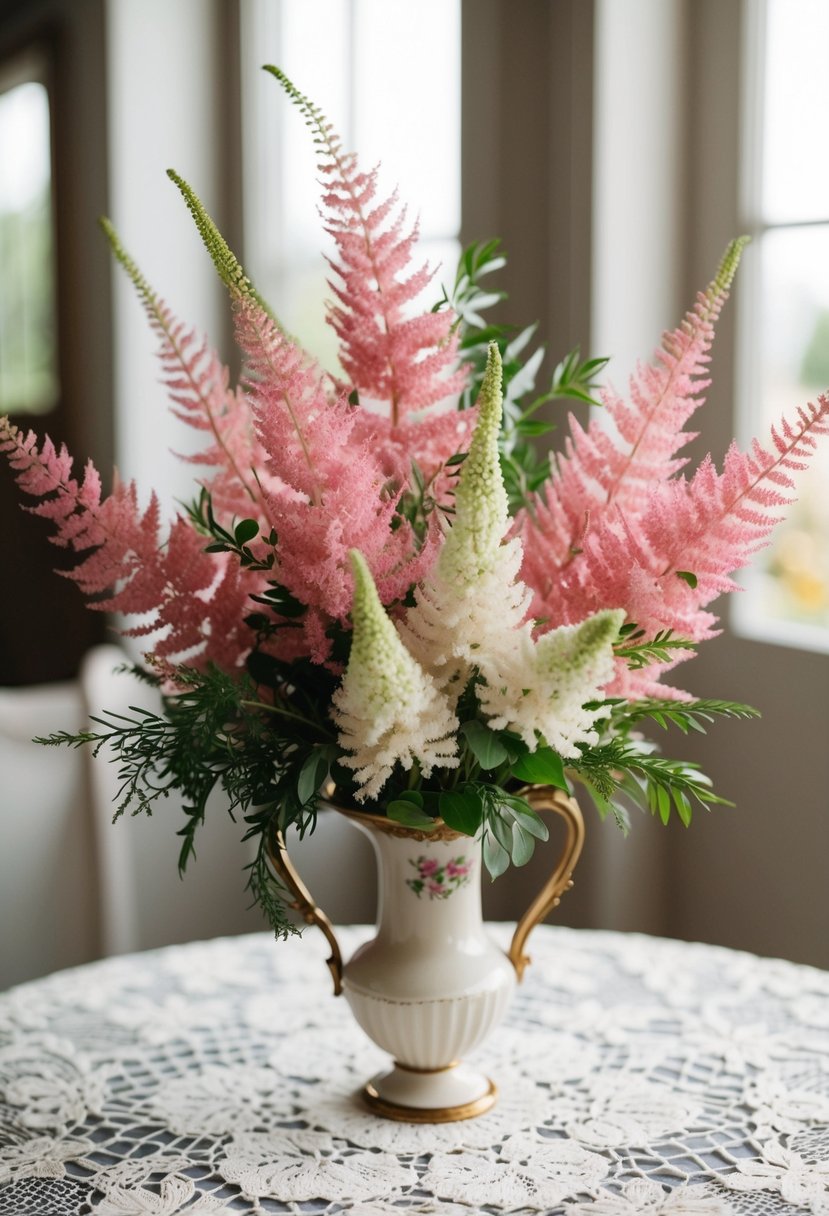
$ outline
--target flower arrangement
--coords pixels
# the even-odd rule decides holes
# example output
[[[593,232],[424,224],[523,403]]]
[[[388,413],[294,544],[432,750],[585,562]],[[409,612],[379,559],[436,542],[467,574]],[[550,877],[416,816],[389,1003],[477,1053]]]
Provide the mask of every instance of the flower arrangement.
[[[829,396],[822,395],[745,452],[731,445],[720,472],[709,457],[686,475],[687,423],[702,403],[715,324],[735,275],[743,241],[730,245],[710,285],[631,382],[628,400],[596,383],[607,361],[565,357],[545,392],[533,389],[542,351],[532,351],[533,328],[515,331],[489,324],[482,313],[501,296],[481,283],[505,264],[496,241],[466,249],[453,284],[429,308],[419,304],[433,280],[428,266],[413,266],[417,233],[392,197],[380,198],[376,171],[364,172],[318,109],[277,68],[269,67],[310,128],[320,156],[325,226],[336,246],[327,319],[339,339],[340,370],[324,371],[277,322],[187,183],[170,170],[229,295],[244,371],[237,387],[207,342],[185,326],[149,286],[106,220],[102,225],[158,336],[162,374],[177,418],[205,435],[197,497],[164,528],[156,495],[141,506],[137,487],[116,480],[108,496],[91,464],[76,478],[68,451],[1,421],[0,443],[24,492],[40,500],[28,509],[53,523],[53,540],[81,557],[69,574],[94,609],[133,617],[126,634],[147,639],[146,663],[135,672],[162,688],[163,712],[97,718],[93,730],[52,735],[42,743],[114,747],[122,784],[118,813],[148,812],[170,795],[184,803],[180,867],[187,865],[211,790],[218,784],[258,845],[247,882],[279,935],[292,930],[267,854],[275,831],[312,831],[325,782],[367,810],[428,832],[440,818],[459,833],[483,838],[484,863],[493,877],[528,860],[547,828],[519,792],[526,783],[579,784],[626,831],[630,805],[688,824],[694,807],[723,803],[695,764],[664,758],[640,733],[644,722],[700,731],[717,716],[748,717],[757,711],[728,701],[696,700],[661,679],[717,631],[710,605],[765,539],[791,497],[792,478],[829,428]],[[542,404],[566,398],[603,406],[585,429],[572,416],[563,450],[546,458],[533,445],[551,427],[538,418]],[[412,882],[443,898],[468,877],[462,867],[440,878],[420,872]]]

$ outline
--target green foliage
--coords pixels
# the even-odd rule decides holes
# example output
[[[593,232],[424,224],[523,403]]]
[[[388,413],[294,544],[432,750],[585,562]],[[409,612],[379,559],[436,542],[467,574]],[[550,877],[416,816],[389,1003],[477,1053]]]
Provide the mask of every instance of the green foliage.
[[[598,747],[584,750],[580,758],[569,763],[574,773],[585,786],[602,816],[612,813],[625,833],[629,826],[627,807],[620,799],[621,794],[639,808],[659,816],[664,824],[668,824],[673,807],[686,827],[690,824],[694,802],[707,810],[713,805],[734,805],[713,792],[710,781],[695,763],[668,759],[652,753],[647,745],[639,741],[617,737]]]
[[[532,784],[549,785],[569,792],[569,787],[564,770],[564,763],[561,757],[549,747],[539,746],[534,753],[528,752],[516,760],[512,766],[513,776]]]
[[[236,523],[232,533],[220,525],[214,516],[211,495],[205,487],[201,487],[198,499],[184,507],[196,530],[212,542],[205,546],[205,552],[226,552],[234,554],[243,568],[264,571],[273,570],[276,560],[277,533],[272,529],[268,536],[262,536],[261,540],[269,550],[264,556],[255,556],[249,545],[259,537],[260,526],[255,519],[244,519]]]
[[[568,761],[568,766],[590,795],[601,815],[612,814],[623,831],[629,831],[628,803],[655,814],[667,825],[674,809],[685,826],[690,824],[694,804],[707,809],[715,805],[733,806],[730,802],[714,793],[709,779],[695,763],[668,759],[656,753],[655,745],[632,731],[644,719],[650,719],[666,730],[671,724],[687,735],[692,731],[705,733],[704,723],[720,718],[745,719],[759,716],[757,710],[741,703],[712,700],[689,701],[646,699],[627,703],[619,699],[606,700],[607,719],[597,725],[606,735],[597,747],[581,747],[579,759]]]
[[[685,734],[695,731],[701,733],[706,733],[702,722],[712,722],[718,717],[738,719],[758,718],[760,712],[751,706],[735,702],[705,699],[686,702],[669,699],[663,700],[652,698],[629,703],[624,710],[625,721],[630,725],[649,717],[664,729],[673,724]]]
[[[93,719],[100,729],[73,733],[61,732],[37,741],[50,745],[92,745],[95,755],[106,746],[114,750],[120,784],[115,818],[126,812],[152,814],[161,800],[174,798],[184,813],[178,866],[183,873],[194,854],[198,830],[204,821],[208,798],[217,786],[224,790],[230,815],[240,812],[248,826],[243,839],[258,838],[258,854],[248,869],[248,886],[278,935],[294,932],[281,898],[279,885],[268,870],[266,843],[274,829],[296,828],[302,834],[314,827],[319,789],[340,752],[324,710],[337,681],[330,673],[307,662],[306,681],[296,663],[286,664],[254,651],[248,672],[233,677],[214,668],[201,672],[182,666],[172,673],[181,691],[164,699],[163,714],[132,707],[131,716],[114,714]],[[319,696],[310,692],[314,682]]]
[[[672,629],[658,631],[652,639],[646,638],[645,632],[635,624],[627,623],[620,630],[620,640],[613,646],[616,657],[625,661],[630,669],[637,670],[657,662],[670,662],[674,657],[674,651],[694,652],[696,647],[694,642],[687,639],[674,637]]]
[[[600,404],[595,395],[596,379],[609,361],[604,358],[581,361],[578,347],[556,365],[548,390],[534,395],[536,379],[545,353],[545,346],[535,346],[528,355],[538,326],[532,325],[519,330],[515,327],[488,322],[482,314],[506,298],[504,291],[492,289],[481,281],[507,264],[497,239],[483,243],[473,243],[462,252],[451,294],[445,291],[435,310],[450,305],[457,315],[462,358],[471,366],[470,380],[460,405],[465,409],[477,399],[485,370],[488,344],[496,340],[501,352],[503,367],[504,416],[500,445],[502,470],[512,512],[523,506],[549,475],[549,464],[546,456],[538,451],[533,441],[551,432],[554,425],[535,416],[544,405],[561,398],[596,405]]]
[[[411,481],[399,498],[392,524],[393,531],[406,524],[411,528],[417,547],[421,547],[427,536],[429,525],[429,518],[435,510],[440,510],[446,517],[454,513],[454,509],[436,500],[433,493],[435,482],[447,469],[454,475],[458,473],[466,453],[452,456],[444,465],[439,465],[427,480],[416,461],[411,461]]]

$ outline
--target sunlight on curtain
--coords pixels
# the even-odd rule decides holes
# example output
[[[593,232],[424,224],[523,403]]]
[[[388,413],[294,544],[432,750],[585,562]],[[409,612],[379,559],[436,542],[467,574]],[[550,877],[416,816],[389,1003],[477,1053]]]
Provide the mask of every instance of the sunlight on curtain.
[[[753,238],[746,257],[748,307],[744,309],[742,340],[742,420],[744,434],[761,431],[829,387],[829,162],[825,155],[826,131],[829,126],[829,99],[824,82],[826,49],[829,45],[829,6],[822,0],[767,0],[755,10],[751,29],[753,60],[744,143],[746,151],[744,213],[745,229]],[[829,649],[829,450],[824,442],[809,473],[798,480],[798,501],[745,581],[749,592],[735,603],[735,623],[740,631],[794,644]]]
[[[379,198],[398,188],[411,220],[420,219],[421,253],[437,271],[427,301],[440,298],[440,284],[452,282],[459,250],[460,204],[460,0],[336,0],[254,0],[243,8],[243,60],[277,64],[325,113],[366,170],[380,162]],[[270,75],[259,73],[245,81],[244,108],[245,259],[250,273],[284,325],[330,368],[336,367],[334,335],[324,321],[330,271],[322,254],[332,252],[318,212],[320,193],[313,144],[304,123]]]

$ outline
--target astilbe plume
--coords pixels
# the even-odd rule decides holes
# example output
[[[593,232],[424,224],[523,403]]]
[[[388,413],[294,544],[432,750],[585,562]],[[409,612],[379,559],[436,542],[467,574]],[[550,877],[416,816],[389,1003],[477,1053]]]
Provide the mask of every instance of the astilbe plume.
[[[388,490],[386,474],[369,439],[352,437],[356,415],[342,392],[331,400],[320,368],[295,341],[279,327],[256,294],[238,262],[193,190],[178,175],[171,173],[196,221],[203,241],[232,297],[236,339],[244,357],[244,384],[266,479],[259,486],[268,519],[278,535],[276,576],[309,610],[301,625],[308,653],[317,661],[324,661],[330,648],[324,626],[334,620],[344,620],[350,608],[352,583],[347,556],[351,549],[359,549],[367,560],[384,604],[402,598],[433,560],[435,537],[429,533],[421,546],[416,546],[409,528],[392,528],[398,497]]]
[[[539,597],[537,616],[549,615],[557,622],[578,620],[585,614],[566,602],[567,575],[560,579],[580,550],[583,539],[604,512],[616,505],[625,515],[637,515],[645,506],[654,483],[677,473],[687,461],[676,454],[695,436],[682,428],[703,402],[702,394],[710,382],[705,376],[716,321],[727,298],[745,240],[731,242],[713,280],[677,329],[665,334],[652,365],[639,365],[630,382],[631,405],[609,389],[602,394],[602,419],[592,419],[585,431],[572,414],[564,453],[553,457],[550,478],[532,503],[532,510],[521,510],[515,525],[525,541],[525,577]],[[555,611],[558,591],[562,596],[561,611]]]
[[[397,497],[384,491],[385,478],[368,443],[351,443],[353,413],[343,396],[330,403],[314,368],[309,367],[300,349],[274,326],[254,302],[243,301],[237,310],[237,338],[247,357],[247,389],[253,405],[257,431],[274,482],[264,497],[278,534],[279,578],[302,602],[334,619],[343,620],[350,609],[352,582],[348,568],[348,551],[358,547],[370,567],[384,604],[403,597],[433,559],[432,539],[416,552],[409,528],[392,529]]]
[[[449,695],[457,700],[475,669],[486,669],[494,679],[506,652],[511,652],[527,617],[531,598],[518,578],[521,561],[521,544],[517,537],[503,544],[509,523],[508,502],[501,474],[497,440],[502,416],[501,357],[496,343],[491,343],[477,407],[477,424],[456,486],[454,515],[433,570],[415,591],[415,606],[408,612],[400,630],[410,650]]]
[[[148,617],[143,623],[126,631],[137,636],[160,634],[155,643],[156,655],[202,666],[211,661],[229,668],[236,666],[250,644],[243,636],[241,607],[251,590],[261,590],[261,578],[232,566],[225,555],[204,554],[203,542],[183,519],[175,520],[166,543],[162,543],[159,506],[155,494],[142,512],[134,483],[123,483],[116,477],[112,494],[102,498],[100,477],[90,462],[80,483],[72,475],[72,460],[63,444],[58,450],[47,436],[39,448],[33,431],[25,435],[6,419],[0,419],[0,450],[6,454],[22,491],[42,500],[27,510],[54,523],[53,543],[85,555],[73,569],[60,572],[77,584],[93,609]]]
[[[816,437],[829,433],[829,397],[822,395],[815,404],[799,409],[796,425],[784,420],[772,430],[771,451],[755,440],[746,453],[732,443],[719,474],[709,455],[690,479],[677,478],[654,485],[647,508],[632,526],[617,508],[602,519],[585,540],[585,562],[574,563],[580,597],[598,607],[623,602],[628,614],[651,637],[668,625],[681,636],[698,642],[714,636],[717,618],[700,607],[737,587],[730,574],[744,566],[764,544],[781,515],[781,508],[792,501],[793,473],[804,468],[816,445]],[[618,678],[611,691],[618,695],[664,695],[679,692],[657,683],[650,668]],[[662,664],[659,670],[664,671],[674,664]]]
[[[182,460],[213,469],[206,481],[209,485],[213,509],[217,516],[226,518],[256,516],[266,523],[259,485],[251,470],[262,466],[262,453],[257,441],[249,408],[243,393],[230,387],[230,373],[206,340],[177,320],[165,302],[158,297],[121,243],[111,223],[104,218],[101,223],[114,254],[133,284],[154,332],[159,339],[158,356],[162,369],[162,380],[169,394],[174,415],[189,427],[209,435],[210,441],[207,447],[192,455],[180,455]]]
[[[357,799],[377,798],[397,763],[408,771],[416,760],[424,776],[428,777],[435,768],[456,768],[459,762],[456,737],[458,721],[448,701],[405,648],[380,601],[365,560],[354,550],[351,555],[354,585],[353,600],[353,638],[348,665],[340,686],[333,695],[333,716],[345,755],[341,763],[354,770],[358,786]]]
[[[524,540],[525,554],[522,576],[534,592],[533,610],[542,631],[562,623],[575,623],[599,609],[622,606],[648,638],[666,630],[695,642],[715,636],[717,617],[706,609],[719,593],[736,587],[731,577],[764,542],[780,515],[773,509],[791,500],[783,493],[793,486],[788,471],[803,467],[826,424],[825,399],[799,415],[799,424],[772,431],[773,454],[766,452],[756,441],[748,455],[731,447],[721,476],[708,457],[689,481],[677,474],[686,461],[676,455],[693,435],[683,429],[708,383],[701,374],[707,362],[716,320],[735,272],[743,241],[731,243],[712,283],[678,329],[665,337],[654,367],[639,370],[632,382],[630,407],[614,396],[606,397],[607,413],[618,434],[606,433],[595,420],[585,432],[573,420],[566,454],[554,462],[548,486],[516,520],[516,531]],[[611,693],[624,696],[686,695],[657,683],[659,676],[691,653],[678,651],[672,662],[629,672],[620,660]]]
[[[578,745],[596,742],[594,725],[604,710],[585,707],[594,702],[613,674],[613,647],[626,614],[619,608],[598,613],[574,627],[563,626],[534,641],[529,611],[531,597],[519,577],[521,542],[517,537],[504,540],[509,526],[507,495],[501,471],[497,441],[502,415],[502,366],[497,344],[491,343],[479,400],[478,421],[457,487],[455,515],[432,575],[415,591],[415,604],[400,627],[400,634],[422,666],[433,675],[439,687],[454,703],[474,676],[479,705],[491,728],[513,730],[533,752],[541,739],[567,757],[577,754]]]
[[[528,628],[520,637],[512,658],[498,673],[499,678],[487,680],[480,693],[481,705],[492,729],[507,729],[520,736],[531,751],[536,749],[539,733],[545,742],[563,757],[571,758],[579,755],[579,745],[591,746],[598,742],[597,721],[606,716],[606,708],[597,699],[614,675],[614,645],[625,618],[624,609],[600,611],[578,625],[560,626],[533,642]]]
[[[397,214],[397,196],[377,201],[377,171],[361,172],[355,156],[344,151],[339,137],[318,108],[296,88],[279,68],[268,67],[303,114],[322,157],[323,201],[326,229],[335,241],[338,257],[330,263],[338,279],[329,284],[337,300],[330,306],[328,319],[340,341],[340,360],[352,386],[361,397],[383,404],[383,414],[362,412],[358,426],[359,436],[371,434],[385,452],[388,470],[407,476],[409,460],[414,459],[429,477],[458,447],[458,426],[465,427],[468,437],[473,422],[431,414],[414,418],[414,414],[460,393],[468,380],[464,369],[458,369],[458,340],[455,315],[448,309],[407,315],[407,308],[431,281],[432,271],[426,266],[410,269],[418,226],[407,228],[405,212]]]

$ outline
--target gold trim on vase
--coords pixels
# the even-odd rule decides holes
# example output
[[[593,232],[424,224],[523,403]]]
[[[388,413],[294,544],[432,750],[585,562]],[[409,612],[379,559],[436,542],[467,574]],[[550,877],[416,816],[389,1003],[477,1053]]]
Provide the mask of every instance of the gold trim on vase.
[[[558,814],[565,820],[567,835],[563,851],[551,876],[518,922],[507,955],[515,970],[519,984],[531,959],[523,950],[530,932],[560,903],[561,896],[573,886],[572,874],[583,848],[585,833],[583,817],[576,801],[561,790],[545,786],[530,786],[520,791],[520,796],[525,798],[536,812],[548,811]]]
[[[366,827],[374,829],[396,838],[403,838],[419,842],[432,841],[451,841],[464,838],[464,834],[448,827],[438,816],[434,819],[435,827],[428,829],[410,827],[390,819],[386,816],[358,809],[352,805],[343,803],[337,800],[335,786],[330,782],[322,791],[322,797],[331,807],[344,816]]]
[[[331,956],[326,960],[334,982],[334,995],[339,996],[342,992],[343,966],[342,953],[331,922],[325,913],[318,907],[288,855],[283,833],[276,828],[268,838],[266,846],[270,864],[281,881],[294,897],[287,905],[300,914],[307,924],[313,924],[321,929],[331,948]]]
[[[494,1082],[487,1078],[488,1090],[480,1097],[470,1102],[453,1107],[423,1108],[406,1106],[382,1098],[372,1082],[368,1082],[360,1092],[363,1100],[372,1112],[395,1121],[417,1123],[438,1123],[460,1121],[478,1117],[492,1108],[497,1100],[498,1090]]]

